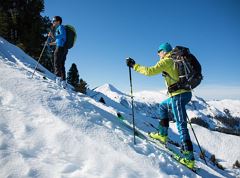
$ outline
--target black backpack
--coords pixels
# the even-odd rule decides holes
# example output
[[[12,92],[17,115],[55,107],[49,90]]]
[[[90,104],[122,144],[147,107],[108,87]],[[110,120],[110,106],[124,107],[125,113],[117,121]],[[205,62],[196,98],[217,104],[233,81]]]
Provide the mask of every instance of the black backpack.
[[[174,62],[174,66],[177,67],[179,76],[179,81],[176,83],[168,87],[168,91],[171,93],[180,89],[184,89],[189,90],[196,88],[201,82],[203,78],[202,73],[201,65],[200,64],[194,55],[189,52],[191,51],[187,48],[182,46],[177,46],[172,50],[171,54],[171,58],[172,58]]]
[[[65,25],[64,28],[65,26],[66,34],[66,39],[65,46],[68,50],[69,49],[73,47],[76,40],[77,36],[76,32],[73,26],[69,25]]]

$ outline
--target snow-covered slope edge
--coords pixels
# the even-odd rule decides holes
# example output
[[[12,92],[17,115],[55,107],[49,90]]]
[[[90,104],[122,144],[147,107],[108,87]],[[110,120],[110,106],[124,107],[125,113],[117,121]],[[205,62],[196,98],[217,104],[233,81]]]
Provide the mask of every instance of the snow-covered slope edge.
[[[20,69],[26,69],[26,72],[28,72],[30,76],[31,74],[34,70],[36,65],[37,65],[37,61],[28,55],[25,54],[21,49],[10,43],[0,36],[0,59],[4,61],[10,65],[17,65],[17,68]],[[42,75],[37,74],[39,73],[43,73],[49,78],[54,79],[54,75],[45,68],[40,64],[38,64],[37,70],[35,74],[35,76],[39,76],[42,77]]]

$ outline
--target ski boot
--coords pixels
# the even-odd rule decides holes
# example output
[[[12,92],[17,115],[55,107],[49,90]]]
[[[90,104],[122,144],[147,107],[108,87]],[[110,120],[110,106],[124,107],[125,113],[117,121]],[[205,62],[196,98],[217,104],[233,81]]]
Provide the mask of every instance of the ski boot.
[[[189,140],[187,140],[183,142],[181,148],[181,152],[183,155],[183,157],[179,159],[179,162],[184,165],[191,169],[193,169],[195,165],[194,155],[193,153],[193,149],[192,142]]]
[[[182,152],[185,157],[180,159],[180,163],[181,163],[187,166],[188,168],[193,169],[195,165],[195,159],[194,161],[193,151],[182,151]]]
[[[154,139],[159,140],[161,143],[166,144],[167,142],[167,137],[169,136],[165,136],[155,132],[151,132],[150,134],[149,132],[149,137],[153,138]]]

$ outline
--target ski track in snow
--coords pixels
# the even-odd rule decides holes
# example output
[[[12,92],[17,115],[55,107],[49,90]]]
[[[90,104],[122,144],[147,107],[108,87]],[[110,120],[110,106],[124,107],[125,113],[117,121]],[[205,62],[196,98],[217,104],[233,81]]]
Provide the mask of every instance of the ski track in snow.
[[[0,177],[7,177],[11,178],[26,177],[59,178],[57,177],[96,178],[126,178],[191,177],[196,177],[198,176],[175,161],[162,150],[144,141],[137,138],[137,145],[133,145],[133,140],[132,131],[123,128],[116,119],[116,112],[120,110],[125,115],[129,115],[130,111],[117,103],[122,99],[115,95],[115,101],[109,96],[112,106],[104,105],[82,94],[78,94],[69,90],[60,89],[52,80],[43,80],[42,75],[38,73],[31,80],[31,71],[36,62],[19,49],[0,38],[0,151]],[[205,166],[200,162],[202,169],[200,173],[203,177],[231,177],[232,172],[217,172]],[[214,134],[210,131],[197,127],[195,129],[202,133],[207,132],[203,138],[211,136],[218,140],[218,134]],[[218,142],[204,146],[207,150],[211,150],[211,146],[216,146]],[[171,125],[171,132],[172,136],[176,136],[176,128]],[[142,116],[137,115],[142,120],[147,119]],[[219,140],[225,144],[230,142]],[[138,127],[143,126],[138,121]],[[228,137],[232,141],[235,137],[232,138]],[[44,72],[45,69],[40,66]],[[50,78],[53,76],[49,74]]]

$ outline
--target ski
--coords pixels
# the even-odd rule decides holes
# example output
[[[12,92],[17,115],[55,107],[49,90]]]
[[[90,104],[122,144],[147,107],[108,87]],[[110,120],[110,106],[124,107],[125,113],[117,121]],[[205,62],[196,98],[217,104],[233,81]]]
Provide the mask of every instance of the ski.
[[[117,113],[117,117],[120,122],[126,127],[130,130],[133,130],[133,127],[128,123],[127,122],[125,118],[119,113]],[[143,139],[147,139],[147,136],[142,133],[137,129],[135,129],[135,135],[140,138]]]

